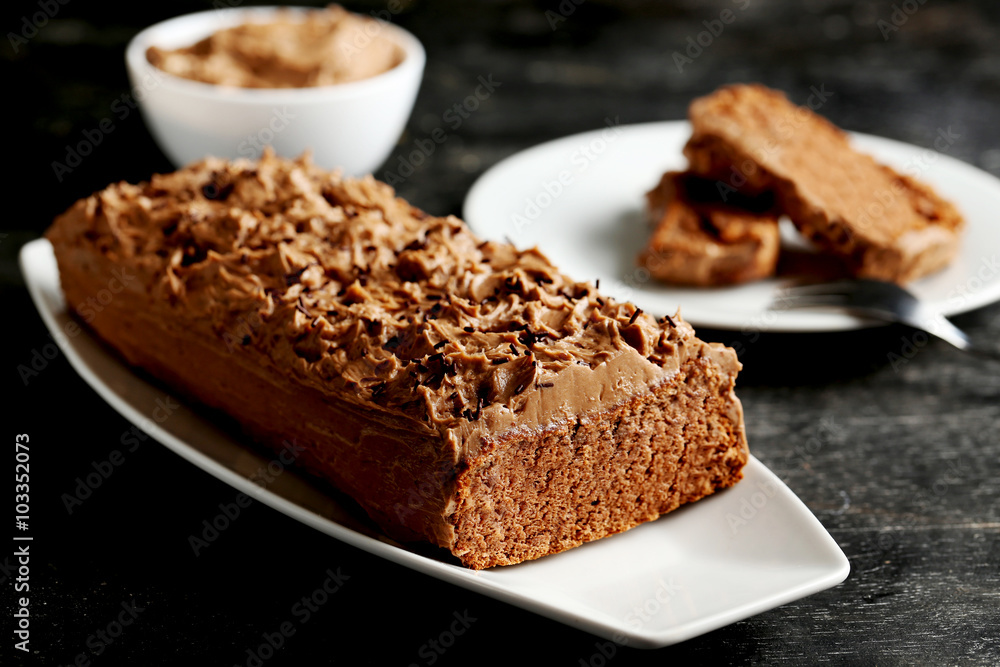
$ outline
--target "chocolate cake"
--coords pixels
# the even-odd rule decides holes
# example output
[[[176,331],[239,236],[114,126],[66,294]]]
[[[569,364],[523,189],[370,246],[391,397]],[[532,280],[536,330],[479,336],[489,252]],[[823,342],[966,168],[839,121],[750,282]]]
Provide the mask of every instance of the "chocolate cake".
[[[689,324],[669,316],[658,319],[559,273],[539,251],[479,239],[456,217],[432,217],[396,197],[390,187],[369,177],[355,180],[321,170],[304,158],[292,162],[266,154],[259,162],[207,160],[141,184],[118,183],[71,206],[46,233],[54,247],[67,303],[75,311],[119,269],[135,276],[111,302],[88,318],[91,329],[122,356],[191,397],[231,415],[258,441],[276,449],[291,440],[304,449],[297,462],[353,497],[391,537],[439,544],[473,569],[515,563],[560,551],[627,529],[737,482],[748,456],[740,402],[732,390],[740,365],[732,349],[698,340]]]
[[[956,208],[929,187],[853,149],[846,134],[809,109],[792,104],[783,94],[759,85],[733,85],[694,101],[688,111],[693,133],[684,150],[693,173],[747,193],[773,191],[782,212],[788,215],[799,230],[826,252],[842,258],[855,276],[904,283],[942,269],[956,256],[964,223]]]
[[[770,192],[749,198],[725,186],[720,190],[716,181],[705,180],[683,172],[666,172],[656,187],[646,194],[649,217],[655,228],[647,245],[637,260],[655,279],[676,284],[704,287],[737,284],[773,275],[777,264],[780,244],[778,218]]]

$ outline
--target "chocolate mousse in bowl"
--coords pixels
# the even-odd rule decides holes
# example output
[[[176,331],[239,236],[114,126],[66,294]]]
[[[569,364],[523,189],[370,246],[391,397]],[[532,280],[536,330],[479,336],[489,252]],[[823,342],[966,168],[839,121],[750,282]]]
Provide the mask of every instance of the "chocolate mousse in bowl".
[[[166,155],[179,167],[209,156],[257,159],[268,145],[279,155],[293,157],[309,150],[316,164],[357,176],[372,172],[385,161],[405,127],[419,88],[426,56],[418,39],[401,27],[333,5],[324,9],[262,7],[215,10],[173,18],[145,29],[131,41],[125,55],[134,92],[150,131]]]
[[[385,72],[399,65],[405,57],[403,49],[381,32],[382,25],[374,19],[351,13],[335,5],[324,10],[307,12],[279,11],[273,20],[266,23],[248,23],[220,30],[190,46],[170,50],[152,46],[147,51],[147,58],[154,66],[173,75],[210,84],[252,88],[299,88],[333,85],[362,80]]]

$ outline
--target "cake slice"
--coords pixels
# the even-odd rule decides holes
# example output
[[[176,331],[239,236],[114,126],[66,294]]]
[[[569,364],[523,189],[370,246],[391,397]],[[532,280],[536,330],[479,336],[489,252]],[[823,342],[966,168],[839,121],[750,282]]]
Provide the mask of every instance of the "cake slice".
[[[688,111],[693,133],[684,150],[692,172],[747,193],[773,191],[783,212],[788,215],[799,230],[824,250],[842,258],[855,276],[904,283],[937,271],[947,265],[957,253],[964,222],[956,208],[924,184],[852,149],[845,133],[807,108],[795,106],[782,94],[759,85],[733,85],[694,101]]]
[[[638,261],[655,279],[680,285],[707,286],[733,285],[774,275],[780,248],[778,217],[769,193],[750,198],[727,189],[720,192],[715,181],[704,180],[687,173],[666,172],[656,187],[647,194],[647,206],[649,217],[655,228],[645,249],[640,253]]]
[[[290,441],[302,450],[296,462],[353,497],[391,537],[439,544],[472,569],[516,563],[567,549],[635,526],[739,481],[748,456],[741,406],[732,389],[740,364],[732,348],[702,342],[681,319],[653,317],[560,274],[540,252],[479,239],[456,217],[431,217],[396,197],[390,187],[369,177],[354,180],[321,170],[305,159],[288,161],[267,154],[258,162],[210,159],[138,185],[119,183],[80,201],[57,218],[47,234],[54,247],[67,304],[127,360],[189,396],[233,416],[256,440],[280,451]],[[132,276],[101,310],[86,310],[87,297],[103,289],[113,275]]]

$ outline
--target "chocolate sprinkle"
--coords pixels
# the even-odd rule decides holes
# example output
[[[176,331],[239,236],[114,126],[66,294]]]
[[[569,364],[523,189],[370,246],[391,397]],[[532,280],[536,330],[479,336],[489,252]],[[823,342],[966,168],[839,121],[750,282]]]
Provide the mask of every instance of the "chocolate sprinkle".
[[[447,345],[448,341],[444,340],[442,340],[434,345],[434,349],[436,350],[441,348]]]
[[[526,347],[530,347],[543,340],[547,335],[543,333],[541,334],[536,334],[525,327],[525,330],[518,336],[518,340]]]
[[[506,358],[495,358],[491,360],[491,364],[494,365],[501,365],[509,362],[510,360]]]
[[[305,271],[314,264],[309,264],[303,267],[285,275],[285,280],[286,286],[291,286],[300,282],[301,276]]]
[[[628,323],[630,326],[635,323],[636,320],[643,311],[642,310],[637,308],[633,313],[630,318]]]
[[[234,183],[230,183],[223,186],[220,186],[215,183],[209,183],[202,187],[202,194],[206,199],[214,201],[225,201],[232,192],[234,188]]]
[[[471,333],[475,332],[475,328],[471,326],[467,326],[463,327],[463,330],[468,333]]]

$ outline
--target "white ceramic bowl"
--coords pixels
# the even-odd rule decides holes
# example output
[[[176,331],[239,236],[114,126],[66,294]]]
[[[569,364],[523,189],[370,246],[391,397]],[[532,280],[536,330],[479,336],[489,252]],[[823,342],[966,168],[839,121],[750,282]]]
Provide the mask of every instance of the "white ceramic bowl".
[[[146,123],[161,149],[179,167],[209,155],[227,158],[258,157],[264,145],[271,145],[279,156],[295,157],[311,149],[315,163],[327,168],[343,168],[346,173],[356,175],[370,173],[386,160],[403,130],[413,107],[427,57],[418,39],[400,27],[380,20],[380,34],[400,45],[405,55],[401,63],[389,71],[360,81],[319,87],[284,89],[254,89],[218,86],[173,76],[153,66],[145,57],[149,46],[171,49],[190,45],[221,29],[247,23],[260,23],[272,20],[278,7],[216,9],[173,18],[147,28],[133,38],[126,49],[126,65],[135,96]],[[295,7],[296,12],[310,11]]]

